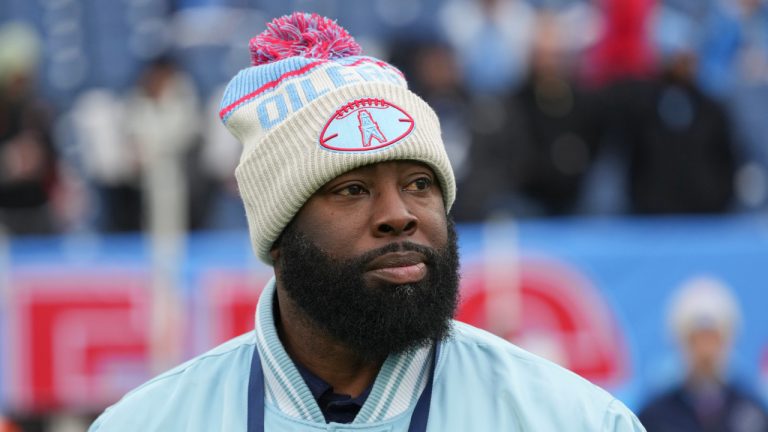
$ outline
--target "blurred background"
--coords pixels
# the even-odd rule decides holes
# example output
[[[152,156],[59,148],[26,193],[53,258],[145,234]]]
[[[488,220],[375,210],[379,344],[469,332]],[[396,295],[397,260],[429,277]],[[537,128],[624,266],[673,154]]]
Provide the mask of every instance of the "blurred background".
[[[759,431],[768,398],[768,105],[768,2],[762,0],[341,0],[1,0],[0,15],[0,431],[83,431],[100,411],[147,378],[251,328],[255,301],[272,271],[253,258],[233,173],[241,149],[217,119],[224,84],[249,62],[248,41],[273,17],[299,10],[331,16],[354,35],[366,53],[392,62],[406,74],[410,87],[438,112],[460,191],[452,213],[459,225],[463,270],[460,319],[485,328],[569,368],[614,393],[647,421],[675,413],[647,410],[663,392],[685,388],[697,410],[729,417],[731,394],[741,395],[740,423]],[[718,383],[716,392],[698,391],[702,383]]]

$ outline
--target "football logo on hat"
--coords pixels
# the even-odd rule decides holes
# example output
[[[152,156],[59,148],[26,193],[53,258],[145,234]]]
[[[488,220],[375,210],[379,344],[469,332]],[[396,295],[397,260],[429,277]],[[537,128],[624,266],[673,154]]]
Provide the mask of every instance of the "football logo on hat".
[[[382,99],[374,98],[364,98],[352,101],[339,108],[327,122],[320,135],[319,142],[322,147],[337,151],[368,151],[378,149],[392,145],[407,136],[414,129],[414,119],[402,109],[391,103]]]

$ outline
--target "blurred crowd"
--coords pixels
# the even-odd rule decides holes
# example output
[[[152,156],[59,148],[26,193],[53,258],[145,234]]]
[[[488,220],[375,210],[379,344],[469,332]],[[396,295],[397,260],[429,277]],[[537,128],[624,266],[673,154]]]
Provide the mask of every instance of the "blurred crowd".
[[[240,149],[218,121],[217,110],[224,83],[239,69],[248,66],[247,41],[269,16],[304,8],[335,16],[356,35],[368,53],[389,59],[406,73],[411,88],[436,108],[461,191],[453,212],[457,221],[482,221],[490,218],[594,215],[753,212],[768,209],[768,125],[763,114],[768,108],[768,4],[763,0],[595,0],[591,1],[475,0],[373,2],[374,7],[363,10],[348,0],[276,5],[257,1],[126,1],[114,12],[98,1],[78,0],[23,2],[13,0],[0,8],[0,220],[11,234],[93,231],[98,232],[241,228],[246,224],[233,177]]]

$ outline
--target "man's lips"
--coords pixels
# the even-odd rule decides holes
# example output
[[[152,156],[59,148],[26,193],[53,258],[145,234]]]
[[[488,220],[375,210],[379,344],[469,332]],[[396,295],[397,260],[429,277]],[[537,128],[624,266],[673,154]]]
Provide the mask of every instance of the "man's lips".
[[[370,262],[366,268],[366,275],[374,278],[381,279],[394,284],[402,284],[418,282],[426,276],[427,268],[425,262],[427,258],[421,253],[410,251],[404,252],[394,252],[385,254],[374,259]]]

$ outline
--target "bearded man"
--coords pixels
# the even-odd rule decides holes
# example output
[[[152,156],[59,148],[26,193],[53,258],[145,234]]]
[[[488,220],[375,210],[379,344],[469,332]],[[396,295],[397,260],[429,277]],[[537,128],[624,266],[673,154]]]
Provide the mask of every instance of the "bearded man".
[[[152,380],[125,396],[95,422],[90,431],[343,431],[643,431],[642,426],[621,402],[579,377],[486,332],[451,320],[457,306],[459,274],[456,232],[447,214],[456,194],[454,176],[444,148],[436,115],[426,103],[407,89],[405,78],[396,68],[380,60],[360,55],[360,48],[342,27],[321,16],[298,13],[271,21],[267,30],[251,41],[253,64],[231,80],[222,103],[221,117],[229,129],[245,146],[236,174],[246,209],[253,248],[260,259],[274,267],[276,277],[264,288],[257,307],[255,329]]]

